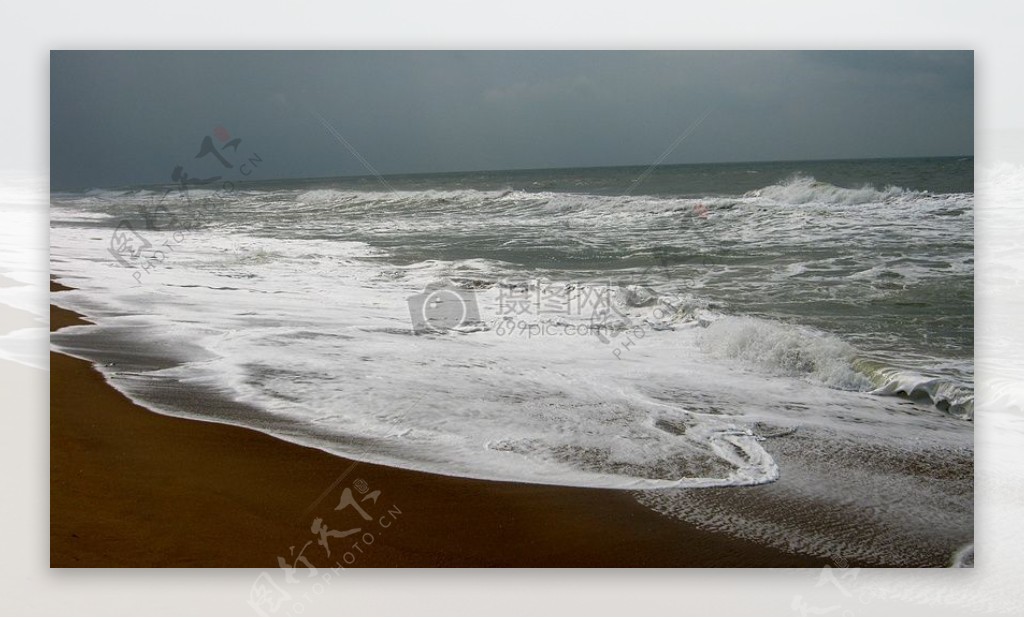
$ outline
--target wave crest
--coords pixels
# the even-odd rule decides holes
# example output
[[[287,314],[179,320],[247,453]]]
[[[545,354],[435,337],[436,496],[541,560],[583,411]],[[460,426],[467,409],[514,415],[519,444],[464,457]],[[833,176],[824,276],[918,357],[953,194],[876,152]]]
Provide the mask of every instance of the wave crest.
[[[967,420],[972,420],[974,411],[974,394],[973,389],[949,379],[925,376],[919,373],[895,368],[860,360],[854,365],[861,371],[869,376],[875,387],[871,392],[880,395],[894,395],[917,399],[927,399],[936,407]]]
[[[813,177],[799,175],[792,177],[785,182],[749,192],[744,197],[752,198],[763,198],[782,203],[797,204],[818,203],[848,205],[886,202],[897,198],[925,196],[927,193],[890,185],[882,189],[878,189],[870,185],[865,185],[859,188],[846,188],[819,181]]]
[[[771,374],[793,376],[810,376],[829,387],[845,390],[863,391],[875,388],[869,379],[854,368],[852,363],[857,353],[856,348],[834,336],[776,322],[748,317],[726,317],[713,321],[702,334],[698,342],[704,351],[717,358],[738,361]]]
[[[704,351],[715,358],[738,361],[756,370],[770,374],[810,378],[835,389],[927,400],[937,408],[967,420],[973,420],[974,400],[973,388],[948,378],[932,377],[865,358],[857,348],[833,335],[802,327],[750,317],[723,317],[712,322],[703,332],[698,341]]]

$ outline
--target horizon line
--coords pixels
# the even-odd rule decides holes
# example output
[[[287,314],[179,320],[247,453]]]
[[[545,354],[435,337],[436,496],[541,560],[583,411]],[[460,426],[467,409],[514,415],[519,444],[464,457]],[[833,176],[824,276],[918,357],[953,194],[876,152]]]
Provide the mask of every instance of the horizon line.
[[[654,170],[662,168],[709,165],[733,165],[779,163],[817,163],[824,162],[923,159],[949,159],[974,158],[974,154],[957,154],[953,155],[878,156],[866,157],[834,157],[815,159],[762,159],[735,161],[714,161],[679,163],[667,163],[656,166]],[[538,167],[527,167],[420,172],[396,172],[381,174],[381,178],[391,178],[415,176],[435,176],[455,174],[472,174],[514,172],[526,172],[572,170],[593,170],[627,168],[650,168],[649,164],[640,164]],[[346,174],[327,176],[298,176],[228,181],[236,184],[265,183],[288,181],[309,181],[347,179],[377,179],[372,173]],[[86,187],[62,188],[58,191],[84,191],[96,189],[113,190],[152,187],[178,186],[174,183],[149,183],[108,186],[93,185]],[[55,190],[51,181],[48,186],[51,193]]]

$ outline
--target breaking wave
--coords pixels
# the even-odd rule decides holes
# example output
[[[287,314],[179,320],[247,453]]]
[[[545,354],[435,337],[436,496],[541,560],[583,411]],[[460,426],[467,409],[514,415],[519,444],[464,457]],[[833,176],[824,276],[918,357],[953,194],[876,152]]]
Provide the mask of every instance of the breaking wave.
[[[698,340],[704,351],[717,358],[738,360],[747,365],[772,374],[792,376],[810,376],[829,387],[845,390],[863,391],[872,389],[871,381],[851,365],[858,352],[853,346],[836,337],[808,329],[750,317],[727,317],[711,323]]]
[[[701,348],[714,358],[739,361],[748,368],[772,375],[810,378],[831,388],[905,397],[911,399],[925,399],[937,408],[967,420],[973,419],[974,389],[948,378],[931,377],[910,370],[897,368],[868,358],[854,346],[835,336],[805,327],[750,317],[723,317],[710,323],[697,340]]]
[[[896,186],[887,186],[880,190],[868,184],[858,188],[845,188],[819,181],[810,176],[797,175],[780,184],[772,185],[747,193],[744,197],[769,199],[774,202],[792,204],[818,203],[848,205],[887,202],[898,198],[926,196],[925,192],[915,191]]]

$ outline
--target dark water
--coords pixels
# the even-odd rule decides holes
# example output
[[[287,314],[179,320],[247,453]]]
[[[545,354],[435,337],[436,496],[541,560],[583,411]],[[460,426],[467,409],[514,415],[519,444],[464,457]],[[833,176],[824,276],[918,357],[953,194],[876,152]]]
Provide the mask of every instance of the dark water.
[[[511,190],[526,191],[575,192],[607,196],[628,194],[686,197],[723,196],[738,195],[784,181],[795,175],[811,176],[819,181],[841,187],[857,188],[867,184],[882,188],[889,185],[934,193],[972,193],[974,189],[974,157],[944,157],[939,158],[837,160],[664,165],[652,168],[647,166],[496,171],[432,174],[391,175],[385,179],[386,185],[374,176],[296,180],[265,181],[242,186],[257,189],[344,188],[354,190],[394,190],[409,191],[473,189],[490,191]]]

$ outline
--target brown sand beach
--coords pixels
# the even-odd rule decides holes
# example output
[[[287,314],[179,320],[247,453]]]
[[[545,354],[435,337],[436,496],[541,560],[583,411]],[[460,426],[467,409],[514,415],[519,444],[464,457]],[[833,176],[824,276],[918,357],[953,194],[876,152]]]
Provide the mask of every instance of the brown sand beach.
[[[636,503],[627,492],[467,480],[354,462],[240,427],[169,417],[141,408],[109,385],[88,362],[51,351],[50,464],[50,567],[278,567],[278,556],[301,568],[306,565],[298,556],[315,566],[378,567],[782,567],[821,566],[823,560],[790,554],[724,535],[708,532],[662,516]],[[78,314],[51,305],[51,330],[88,323]],[[347,489],[370,519],[361,523],[356,509],[334,510]],[[53,281],[51,293],[69,289]]]

